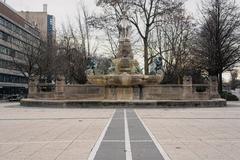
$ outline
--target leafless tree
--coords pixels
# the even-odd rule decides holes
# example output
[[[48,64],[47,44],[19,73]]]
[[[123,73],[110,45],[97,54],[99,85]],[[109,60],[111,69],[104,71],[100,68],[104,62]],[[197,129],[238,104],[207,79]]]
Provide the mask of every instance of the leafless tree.
[[[118,50],[117,51],[118,47],[119,31],[117,25],[118,27],[118,21],[120,17],[119,13],[115,10],[113,6],[111,5],[103,4],[105,5],[102,5],[103,14],[100,15],[95,13],[88,19],[88,24],[89,24],[91,28],[95,29],[97,31],[103,31],[103,33],[107,43],[102,45],[104,45],[105,52],[110,55],[110,56],[115,58]]]
[[[94,33],[91,30],[90,23],[88,22],[91,16],[86,6],[82,3],[77,10],[77,14],[76,18],[78,26],[74,31],[76,31],[77,32],[73,34],[74,38],[75,38],[81,41],[80,43],[82,46],[83,52],[86,52],[86,56],[89,57],[93,56],[95,55],[98,48],[98,45],[92,40],[94,39],[93,36],[95,34],[91,34],[91,32]],[[74,28],[73,26],[72,28]]]
[[[182,7],[172,12],[172,15],[166,15],[162,17],[156,24],[155,30],[156,34],[151,34],[149,41],[149,60],[148,58],[149,63],[152,63],[153,58],[157,57],[161,57],[164,65],[162,69],[165,73],[165,81],[171,83],[181,83],[183,76],[187,73],[185,72],[193,67],[192,58],[192,47],[193,43],[192,43],[195,33],[195,29],[194,31],[195,26],[191,17],[187,15],[185,9]]]
[[[69,24],[67,27],[63,26],[63,27],[59,42],[58,61],[58,74],[62,74],[65,76],[67,83],[75,83],[82,84],[86,83],[86,72],[85,74],[87,63],[87,57],[86,50],[82,47],[84,47],[84,45],[80,43],[75,34],[71,25]]]
[[[138,33],[143,43],[144,66],[145,74],[149,74],[149,40],[151,33],[154,29],[156,25],[155,24],[161,16],[166,15],[164,14],[169,14],[177,8],[182,5],[182,4],[183,3],[172,0],[137,0],[131,1],[129,0],[127,5],[131,6],[130,7],[128,11],[128,16],[129,20],[133,25]],[[99,1],[99,4],[102,4],[103,7],[107,7],[108,9],[112,7],[115,15],[118,15],[114,17],[119,17],[122,13],[126,4],[123,4],[123,1],[119,0],[106,1],[102,0],[104,1]]]
[[[12,61],[14,65],[13,68],[21,72],[22,74],[28,81],[33,79],[35,76],[39,75],[39,64],[41,60],[41,55],[44,51],[44,43],[38,39],[35,39],[37,40],[28,44],[22,44],[21,49],[23,54],[21,54],[18,52],[14,51],[11,53]]]
[[[197,58],[200,66],[207,71],[208,71],[209,75],[214,76],[218,76],[219,82],[219,92],[222,92],[222,73],[227,70],[233,67],[240,59],[240,27],[240,15],[239,8],[234,0],[212,0],[208,1],[205,1],[202,5],[201,11],[203,15],[202,25],[201,26],[199,36],[196,43],[196,48]]]
[[[58,69],[59,74],[64,74],[66,78],[67,83],[76,83],[81,84],[86,83],[87,79],[86,71],[88,66],[89,59],[92,59],[96,54],[98,47],[97,43],[94,40],[94,32],[92,32],[88,22],[90,18],[89,19],[90,15],[88,10],[84,4],[80,4],[79,8],[77,10],[77,15],[75,20],[77,20],[74,22],[69,20],[67,25],[63,25],[62,28],[62,32],[59,37],[59,47],[58,58],[61,63],[61,67],[60,65]],[[77,24],[76,26],[72,24]]]
[[[129,15],[129,18],[130,22],[134,25],[143,41],[144,49],[144,66],[145,74],[149,74],[149,57],[150,57],[149,53],[150,37],[152,32],[161,18],[161,17],[169,14],[182,5],[182,3],[170,0],[138,0],[132,2],[133,8]]]
[[[56,65],[57,63],[57,53],[58,47],[56,43],[43,43],[43,46],[41,54],[39,58],[38,64],[38,68],[39,72],[38,74],[40,78],[41,82],[47,82],[49,83],[56,79],[57,74],[56,76],[57,67]]]

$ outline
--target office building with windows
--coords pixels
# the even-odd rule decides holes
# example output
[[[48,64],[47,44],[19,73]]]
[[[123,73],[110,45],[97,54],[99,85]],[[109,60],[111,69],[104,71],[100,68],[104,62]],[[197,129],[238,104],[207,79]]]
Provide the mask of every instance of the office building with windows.
[[[25,19],[32,24],[37,26],[38,27],[40,31],[40,35],[41,39],[42,40],[49,43],[50,44],[55,43],[56,39],[55,19],[56,18],[52,15],[49,15],[47,11],[47,4],[44,4],[43,7],[43,11],[38,12],[28,11],[22,11],[17,13]]]
[[[19,69],[17,63],[22,64],[26,63],[25,58],[26,51],[26,47],[32,46],[33,47],[40,43],[40,32],[37,27],[31,24],[19,15],[18,16],[17,12],[5,3],[0,1],[0,98],[6,96],[16,94],[26,94],[28,86],[27,81],[28,83],[26,76],[24,76],[23,71]]]

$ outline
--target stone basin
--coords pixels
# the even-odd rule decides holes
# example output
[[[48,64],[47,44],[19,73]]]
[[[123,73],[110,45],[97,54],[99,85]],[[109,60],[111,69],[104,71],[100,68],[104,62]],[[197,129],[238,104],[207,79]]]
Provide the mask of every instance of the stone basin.
[[[163,79],[163,75],[149,75],[133,74],[123,73],[119,75],[111,75],[93,76],[88,76],[88,83],[91,84],[105,86],[126,86],[124,87],[131,86],[136,86],[140,85],[144,86],[145,85],[149,85],[160,84]]]

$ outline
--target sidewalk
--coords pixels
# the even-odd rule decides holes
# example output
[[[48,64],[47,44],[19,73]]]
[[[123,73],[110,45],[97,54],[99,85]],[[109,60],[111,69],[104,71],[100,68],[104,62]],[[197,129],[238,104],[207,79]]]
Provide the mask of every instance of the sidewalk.
[[[53,159],[62,160],[86,160],[90,152],[102,131],[113,111],[114,110],[108,110],[100,109],[102,110],[74,109],[52,109],[30,108],[23,108],[19,106],[14,107],[0,103],[0,160],[55,160]]]
[[[68,109],[46,108],[31,108],[18,106],[18,103],[0,103],[0,160],[87,160],[92,148],[98,139],[107,123],[116,109]],[[220,108],[204,108],[170,109],[135,109],[136,113],[150,130],[164,150],[172,160],[239,160],[240,152],[240,106],[238,102],[231,102],[228,107]],[[130,137],[135,135],[129,129]],[[133,128],[133,124],[129,123],[129,128]],[[136,118],[129,118],[133,120]]]
[[[159,110],[137,110],[137,112],[154,135],[172,160],[239,160],[240,154],[240,107],[233,106],[235,107],[230,106],[225,108],[216,108],[194,109],[181,109]],[[238,103],[233,103],[236,105]]]

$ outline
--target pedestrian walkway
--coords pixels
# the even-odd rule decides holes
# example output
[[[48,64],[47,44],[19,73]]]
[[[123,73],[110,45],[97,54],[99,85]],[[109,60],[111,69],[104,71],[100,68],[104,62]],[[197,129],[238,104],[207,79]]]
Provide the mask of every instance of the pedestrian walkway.
[[[118,109],[110,120],[109,122],[95,146],[90,155],[89,160],[147,160],[167,160],[169,159],[166,154],[158,143],[154,138],[150,131],[144,126],[143,122],[139,119],[134,110],[130,109]]]
[[[0,160],[88,160],[109,160],[143,160],[141,159],[149,160],[153,159],[162,160],[179,160],[239,160],[240,154],[240,102],[230,102],[227,107],[211,108],[194,108],[144,109],[91,109],[57,108],[23,107],[16,103],[0,103]]]

